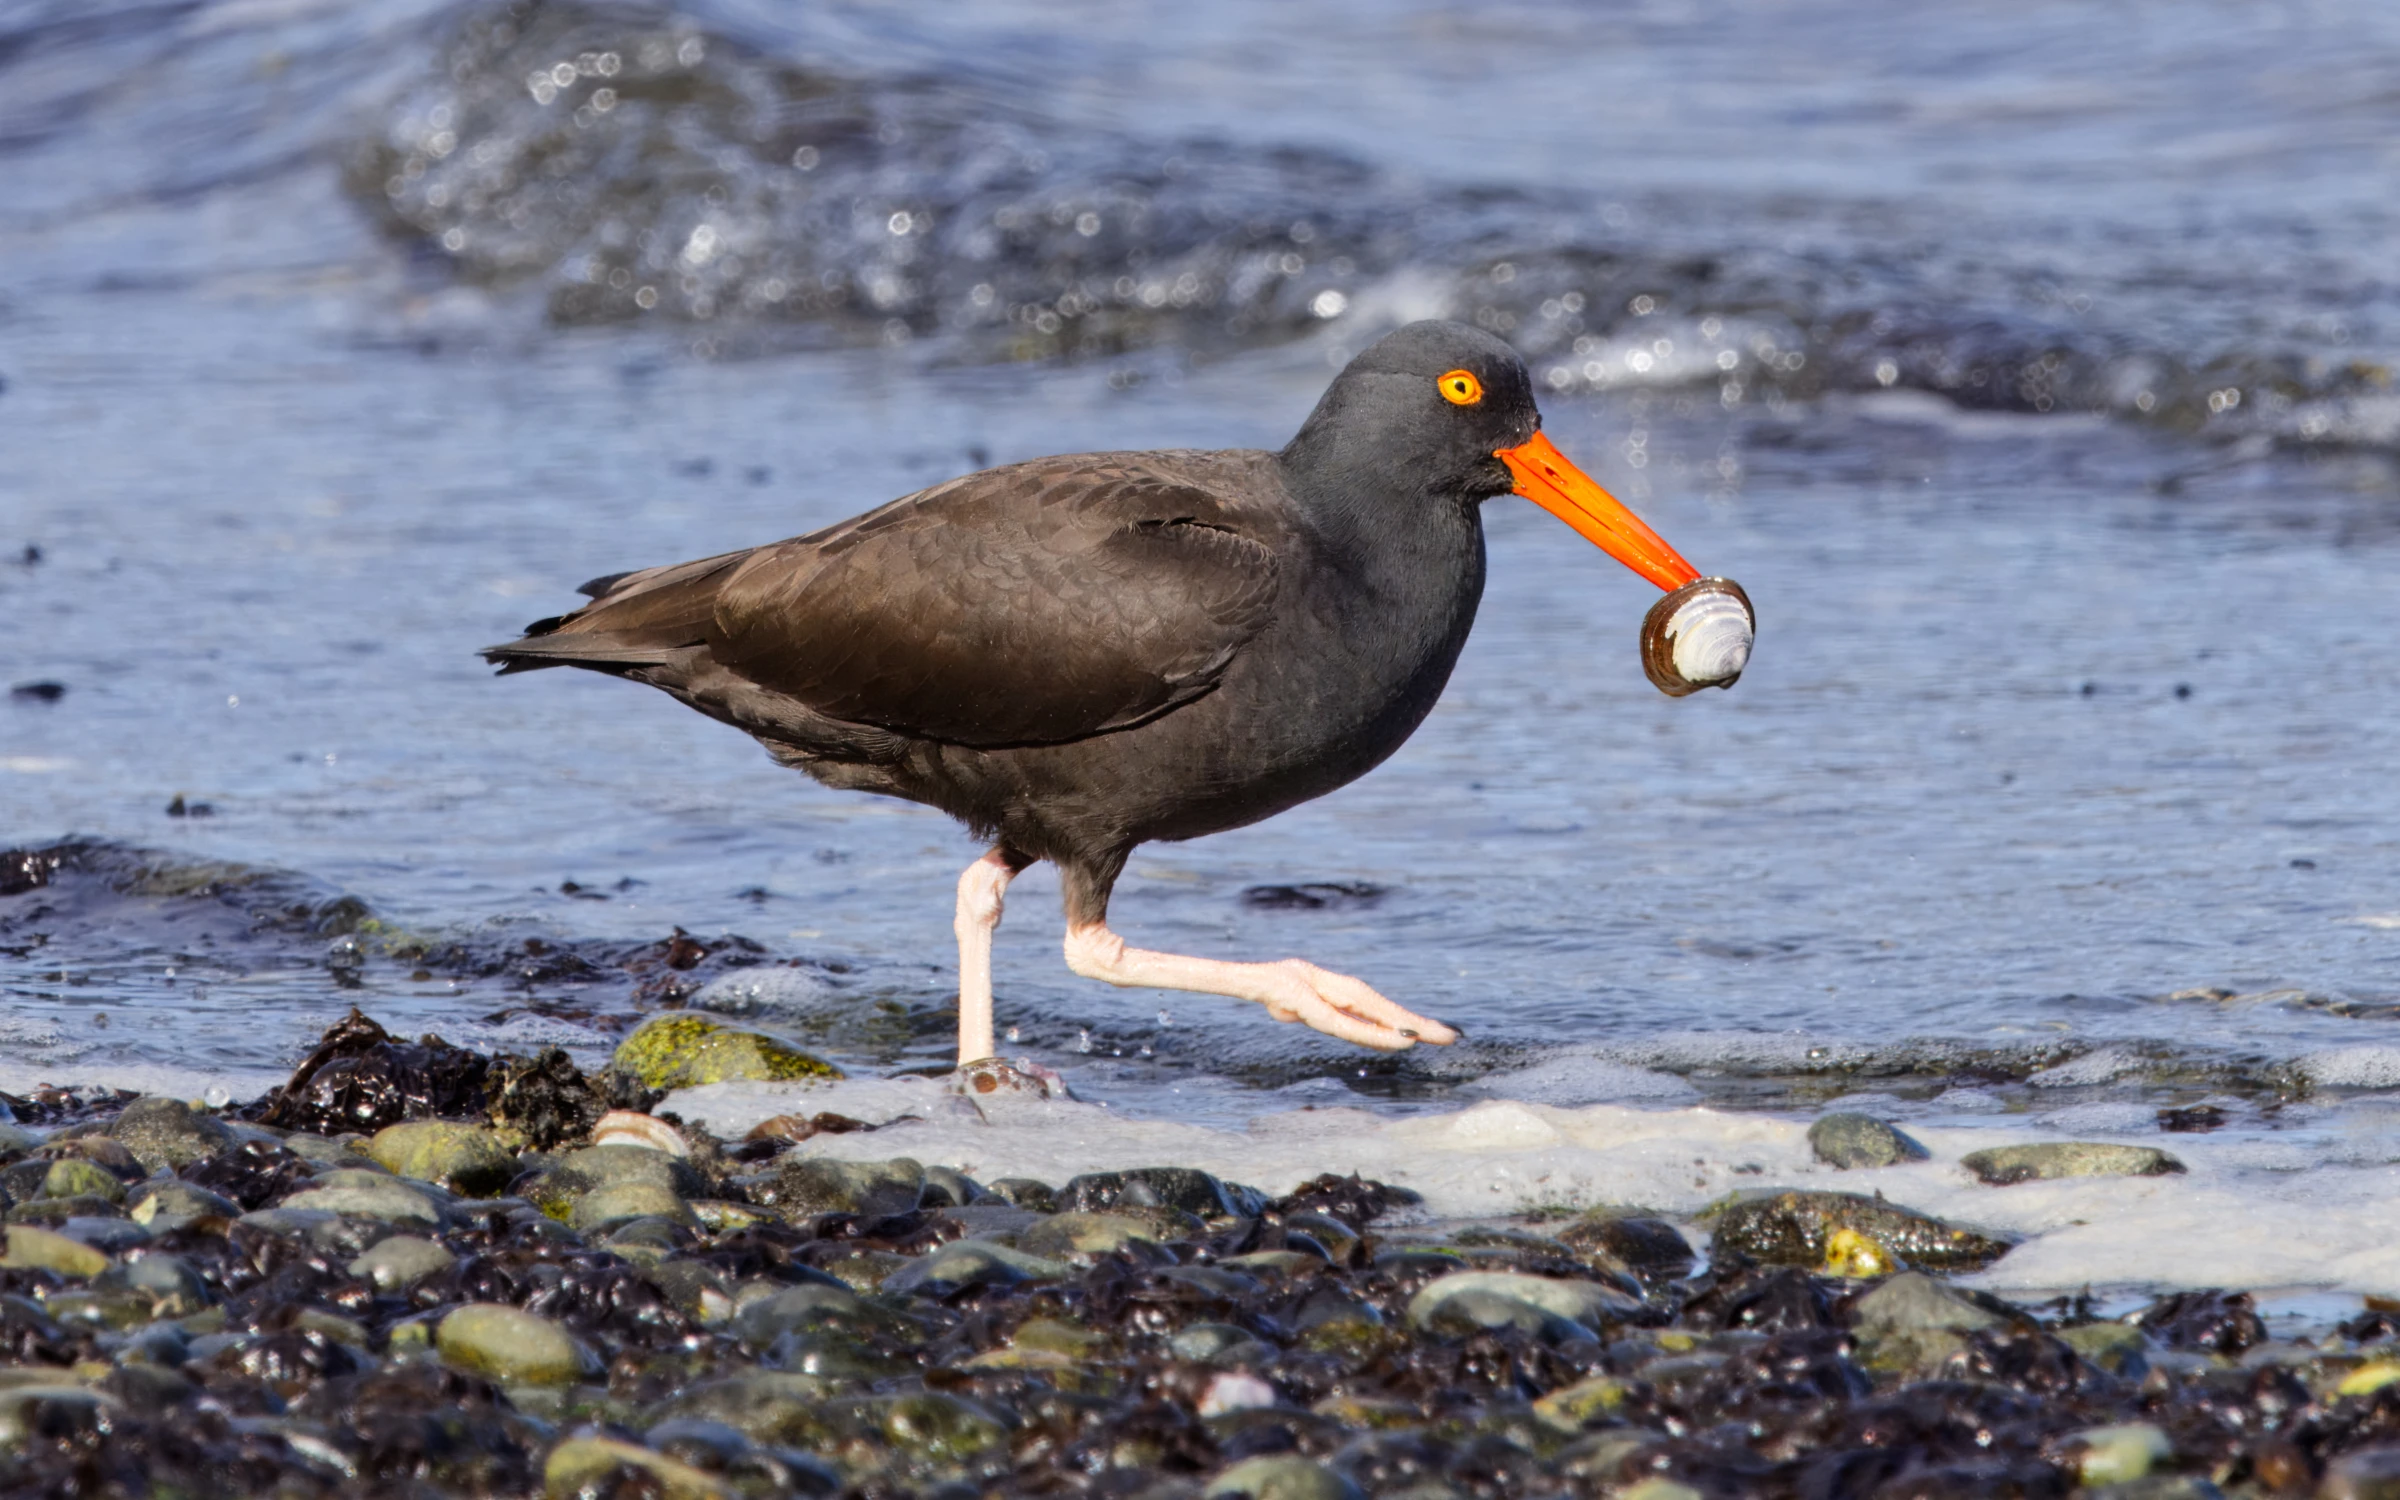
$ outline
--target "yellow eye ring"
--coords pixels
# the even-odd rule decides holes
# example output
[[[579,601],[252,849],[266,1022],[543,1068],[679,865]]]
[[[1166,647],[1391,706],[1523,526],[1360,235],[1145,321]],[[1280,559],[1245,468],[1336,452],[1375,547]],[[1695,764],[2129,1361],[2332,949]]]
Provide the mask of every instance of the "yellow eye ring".
[[[1437,378],[1437,387],[1445,400],[1455,405],[1463,406],[1477,404],[1482,400],[1484,392],[1481,382],[1472,372],[1462,368],[1450,371]]]

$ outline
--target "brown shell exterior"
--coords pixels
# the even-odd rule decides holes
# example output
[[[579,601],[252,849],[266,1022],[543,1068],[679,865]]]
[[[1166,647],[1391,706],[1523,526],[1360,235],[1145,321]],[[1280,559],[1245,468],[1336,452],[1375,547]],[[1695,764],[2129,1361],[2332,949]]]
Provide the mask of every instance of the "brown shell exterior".
[[[1712,684],[1695,684],[1684,679],[1675,669],[1672,644],[1666,630],[1678,610],[1689,600],[1702,593],[1728,594],[1739,600],[1755,634],[1757,616],[1747,593],[1736,581],[1721,577],[1702,577],[1662,596],[1647,612],[1640,635],[1640,647],[1643,669],[1654,686],[1670,697],[1684,697],[1706,686],[1730,687],[1740,675]]]

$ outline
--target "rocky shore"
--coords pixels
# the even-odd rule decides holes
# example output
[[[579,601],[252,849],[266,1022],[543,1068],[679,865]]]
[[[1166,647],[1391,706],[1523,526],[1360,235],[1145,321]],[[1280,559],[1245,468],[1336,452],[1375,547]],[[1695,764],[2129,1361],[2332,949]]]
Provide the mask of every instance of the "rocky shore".
[[[654,1111],[662,1083],[718,1076],[809,1078],[825,1064],[668,1012],[590,1076],[556,1052],[513,1058],[394,1038],[354,1014],[274,1093],[220,1112],[169,1099],[48,1091],[14,1100],[0,1142],[8,1253],[0,1262],[0,1492],[13,1496],[664,1496],[1084,1494],[1330,1500],[1345,1496],[1998,1497],[2400,1496],[2400,1309],[2378,1306],[2304,1341],[2273,1339],[2244,1295],[2186,1291],[2105,1321],[2086,1298],[2019,1306],[1953,1282],[2009,1250],[2008,1242],[1861,1194],[1764,1188],[1681,1223],[1625,1207],[1536,1220],[1432,1221],[1402,1188],[1327,1175],[1278,1197],[1183,1166],[983,1182],[917,1159],[834,1160],[809,1142],[872,1127],[828,1113],[773,1118],[737,1141]],[[1822,1161],[1859,1167],[1907,1160],[1915,1143],[1879,1120],[1828,1116],[1810,1137]],[[2173,1173],[2175,1160],[2013,1149],[1969,1168],[1999,1182],[2058,1172]],[[987,1065],[958,1088],[1043,1090],[1044,1079]]]

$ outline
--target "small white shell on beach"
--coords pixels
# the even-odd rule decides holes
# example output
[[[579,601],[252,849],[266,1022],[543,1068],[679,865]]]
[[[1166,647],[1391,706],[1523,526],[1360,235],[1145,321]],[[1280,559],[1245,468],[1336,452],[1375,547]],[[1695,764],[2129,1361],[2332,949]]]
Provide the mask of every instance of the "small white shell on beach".
[[[689,1157],[689,1145],[674,1127],[650,1115],[633,1111],[615,1110],[603,1115],[593,1130],[592,1141],[593,1145],[625,1145],[657,1150],[681,1157]]]
[[[1683,696],[1704,687],[1731,687],[1748,665],[1755,634],[1755,615],[1745,592],[1728,578],[1703,578],[1667,594],[1647,613],[1641,637],[1644,668],[1653,683],[1671,696]]]

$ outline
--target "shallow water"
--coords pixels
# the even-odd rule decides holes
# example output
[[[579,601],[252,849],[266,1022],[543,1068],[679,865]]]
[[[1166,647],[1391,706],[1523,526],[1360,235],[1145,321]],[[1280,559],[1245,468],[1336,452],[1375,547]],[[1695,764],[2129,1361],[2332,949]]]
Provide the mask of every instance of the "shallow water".
[[[0,680],[67,689],[0,700],[0,844],[99,839],[98,874],[0,902],[0,1088],[69,1077],[248,1092],[347,1005],[482,1045],[561,1040],[597,1058],[637,998],[617,959],[673,930],[747,935],[778,968],[718,973],[700,998],[818,1042],[872,1072],[941,1058],[952,880],[974,848],[938,815],[819,790],[661,696],[565,673],[494,683],[474,657],[595,574],[788,536],[979,464],[1103,446],[1280,444],[1346,355],[1405,316],[1474,317],[1528,350],[1555,437],[1705,569],[1741,577],[1761,609],[1760,652],[1736,691],[1668,702],[1642,682],[1633,645],[1647,590],[1528,506],[1491,506],[1492,588],[1449,696],[1401,755],[1356,786],[1252,830],[1138,853],[1115,910],[1139,941],[1237,957],[1299,951],[1469,1028],[1470,1047],[1381,1063],[1211,1000],[1107,991],[1064,974],[1048,873],[1025,877],[998,945],[1003,1027],[1120,1114],[1219,1121],[1305,1101],[1409,1112],[1479,1099],[1798,1108],[1861,1088],[1936,1126],[2000,1113],[2032,1129],[2103,1129],[2074,1111],[2214,1100],[2257,1139],[2342,1141],[2275,1166],[2400,1160],[2378,1093],[2400,1085],[2400,854],[2387,574],[2400,530],[2400,298],[2390,280],[2400,20],[2373,3],[2199,4],[2108,18],[2065,4],[1912,18],[1829,0],[1802,6],[1235,6],[1134,20],[1112,7],[992,6],[922,27],[877,7],[503,10],[447,3],[18,6],[0,30]],[[259,917],[349,894],[385,923],[347,987],[327,965],[335,921]],[[213,860],[289,873],[205,891],[124,871]],[[1315,908],[1247,892],[1311,882],[1374,888]],[[521,963],[526,938],[591,963]]]

